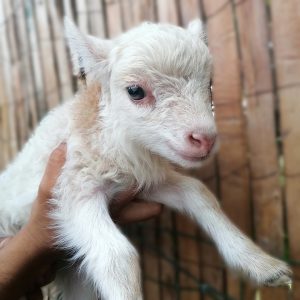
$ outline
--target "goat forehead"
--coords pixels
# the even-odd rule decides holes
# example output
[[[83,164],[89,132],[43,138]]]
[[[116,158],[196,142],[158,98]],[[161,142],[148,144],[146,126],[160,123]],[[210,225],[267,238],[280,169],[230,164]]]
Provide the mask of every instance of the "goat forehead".
[[[130,81],[139,81],[138,78],[146,77],[159,82],[163,80],[164,83],[177,81],[174,79],[184,79],[188,81],[191,79],[203,80],[211,77],[212,65],[210,56],[206,53],[202,54],[196,51],[192,52],[186,48],[180,48],[169,50],[164,49],[163,46],[159,48],[151,50],[144,47],[137,49],[138,47],[126,48],[122,56],[114,66],[117,70],[121,78],[125,78]]]
[[[157,71],[163,74],[176,77],[194,77],[201,72],[210,73],[211,65],[211,57],[207,47],[200,39],[196,39],[185,30],[181,28],[166,25],[161,27],[153,25],[146,30],[147,26],[143,26],[135,30],[124,35],[121,39],[115,53],[121,65],[127,66],[124,71],[129,67],[138,71],[141,69],[152,71]]]

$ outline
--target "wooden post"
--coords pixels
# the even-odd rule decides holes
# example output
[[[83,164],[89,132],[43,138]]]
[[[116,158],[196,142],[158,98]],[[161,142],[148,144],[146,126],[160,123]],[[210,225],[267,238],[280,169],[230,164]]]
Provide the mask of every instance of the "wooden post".
[[[105,38],[105,24],[104,11],[103,2],[101,1],[88,0],[87,4],[88,8],[88,13],[90,24],[90,34],[95,35],[95,36]]]
[[[201,19],[202,17],[203,12],[201,12],[200,0],[180,0],[179,5],[180,21],[181,19],[182,25],[182,26],[186,27],[190,21],[192,21],[196,19]]]
[[[47,104],[43,79],[42,70],[41,59],[42,59],[38,42],[38,38],[36,28],[36,24],[34,18],[34,10],[33,5],[31,1],[25,1],[24,3],[26,27],[28,36],[28,41],[30,52],[30,58],[31,64],[34,89],[35,98],[37,110],[37,116],[39,120],[46,112],[47,108]]]
[[[121,33],[123,29],[122,22],[122,12],[121,7],[120,0],[105,0],[105,4],[107,20],[107,25],[108,37],[111,38],[115,37]]]
[[[300,191],[300,118],[300,104],[299,100],[300,90],[300,41],[299,37],[300,27],[300,20],[299,16],[300,8],[300,3],[296,0],[283,1],[277,0],[273,0],[271,3],[272,34],[273,38],[277,80],[277,91],[279,99],[280,124],[283,155],[284,162],[283,166],[284,170],[285,196],[285,200],[287,211],[286,219],[288,228],[289,250],[289,258],[293,261],[298,261],[298,265],[294,267],[294,275],[295,279],[294,286],[294,299],[300,299],[300,269],[299,265],[300,259],[300,221],[299,223],[300,213],[299,199]]]
[[[24,4],[22,1],[19,8],[16,12],[16,22],[18,35],[19,39],[20,63],[20,71],[22,86],[22,92],[24,96],[23,100],[26,107],[26,114],[28,115],[26,118],[26,122],[24,125],[28,130],[26,137],[23,142],[25,142],[29,135],[32,130],[37,126],[38,120],[38,113],[35,96],[35,91],[32,73],[32,66],[29,43],[29,38],[28,33],[26,29],[25,10]],[[29,128],[31,123],[32,128]]]
[[[178,10],[177,3],[175,0],[167,0],[163,1],[157,0],[156,5],[157,5],[158,21],[164,23],[169,23],[178,24],[180,23]]]
[[[5,25],[0,27],[0,32],[1,50],[3,63],[1,65],[1,69],[3,73],[2,77],[4,82],[4,92],[6,96],[5,102],[7,103],[8,123],[8,128],[9,148],[8,152],[9,152],[11,158],[15,156],[18,150],[17,129],[15,118],[15,105],[13,93],[11,87],[12,76],[10,51],[8,43],[8,39]],[[6,21],[9,17],[4,9],[5,9],[3,0],[0,3],[0,20]]]
[[[242,61],[242,70],[244,82],[244,103],[247,120],[247,127],[252,191],[255,232],[256,240],[261,247],[271,254],[281,258],[283,257],[284,236],[283,221],[283,212],[281,192],[279,184],[278,155],[277,157],[275,114],[275,101],[273,92],[271,68],[268,45],[268,25],[264,1],[256,0],[244,2],[236,5],[236,9],[239,31],[239,38]],[[287,299],[287,289],[265,288],[261,290],[261,299]]]
[[[60,99],[58,87],[58,82],[57,75],[55,67],[55,62],[53,54],[53,46],[51,38],[49,22],[48,21],[48,15],[46,3],[44,1],[34,0],[35,8],[35,14],[38,37],[39,46],[40,50],[43,80],[45,91],[46,101],[47,99],[48,110],[58,105]]]
[[[77,23],[79,28],[83,33],[88,34],[89,32],[88,15],[87,6],[87,2],[83,0],[76,0],[76,15]]]
[[[70,71],[70,64],[69,59],[67,55],[64,35],[64,31],[62,19],[59,17],[57,9],[55,5],[54,1],[47,1],[48,9],[49,14],[50,26],[52,30],[52,38],[53,38],[52,42],[54,50],[54,59],[56,62],[57,68],[56,73],[57,71],[57,79],[59,82],[60,97],[60,101],[64,101],[70,99],[73,94],[72,86],[71,81],[72,75]]]
[[[71,3],[71,0],[63,0],[63,6],[64,12],[64,16],[66,16],[73,20],[74,22],[74,15]]]
[[[27,115],[25,109],[24,93],[21,80],[20,73],[21,69],[20,68],[19,48],[17,42],[16,33],[14,23],[14,13],[11,5],[11,1],[7,0],[4,3],[4,9],[8,18],[6,24],[7,40],[10,54],[11,64],[11,77],[9,82],[7,82],[11,89],[13,100],[15,104],[15,119],[17,130],[18,150],[25,141],[26,141],[27,137],[27,122],[28,124]],[[18,7],[13,9],[15,10],[22,7]]]
[[[123,19],[122,17],[124,30],[127,30],[133,27],[138,25],[140,23],[146,21],[150,21],[154,22],[157,18],[157,17],[155,9],[155,0],[135,0],[134,2],[131,0],[122,0],[121,3],[123,14]]]
[[[0,166],[0,170],[4,169],[9,162],[11,157],[10,148],[9,124],[9,103],[7,97],[5,88],[4,71],[1,63],[0,65],[0,133],[1,131],[0,136],[1,137],[0,144],[1,144],[0,151],[0,156],[1,156],[0,160],[1,164]],[[4,57],[2,54],[2,49],[0,46],[0,57]],[[0,5],[0,9],[1,11],[1,7]],[[2,19],[0,16],[0,20]],[[0,32],[1,34],[1,29]]]

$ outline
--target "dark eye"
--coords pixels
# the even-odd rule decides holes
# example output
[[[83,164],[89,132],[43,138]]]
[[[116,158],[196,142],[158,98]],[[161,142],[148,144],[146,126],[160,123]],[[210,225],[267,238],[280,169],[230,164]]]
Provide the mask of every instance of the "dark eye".
[[[141,100],[145,97],[145,93],[143,89],[140,87],[136,85],[132,85],[134,86],[127,87],[127,90],[129,95],[132,100]]]

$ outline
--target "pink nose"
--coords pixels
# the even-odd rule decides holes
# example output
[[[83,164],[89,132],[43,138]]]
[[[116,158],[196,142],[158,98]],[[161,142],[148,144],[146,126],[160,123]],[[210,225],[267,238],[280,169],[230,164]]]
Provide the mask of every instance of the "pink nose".
[[[190,146],[194,148],[196,151],[196,148],[199,152],[203,152],[204,154],[208,154],[211,150],[214,144],[216,139],[216,135],[214,134],[209,135],[196,132],[193,132],[188,135],[188,140],[190,144]]]

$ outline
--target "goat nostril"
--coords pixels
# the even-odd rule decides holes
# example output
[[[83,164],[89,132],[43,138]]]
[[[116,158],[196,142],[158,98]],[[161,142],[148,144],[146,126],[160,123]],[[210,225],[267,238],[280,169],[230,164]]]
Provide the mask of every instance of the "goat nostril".
[[[191,143],[199,146],[202,145],[203,141],[202,135],[201,134],[193,133],[191,135],[190,133],[189,139]]]
[[[210,136],[203,134],[194,132],[189,135],[189,142],[195,146],[200,147],[204,149],[210,150],[213,146],[215,142],[216,138],[215,136]]]

